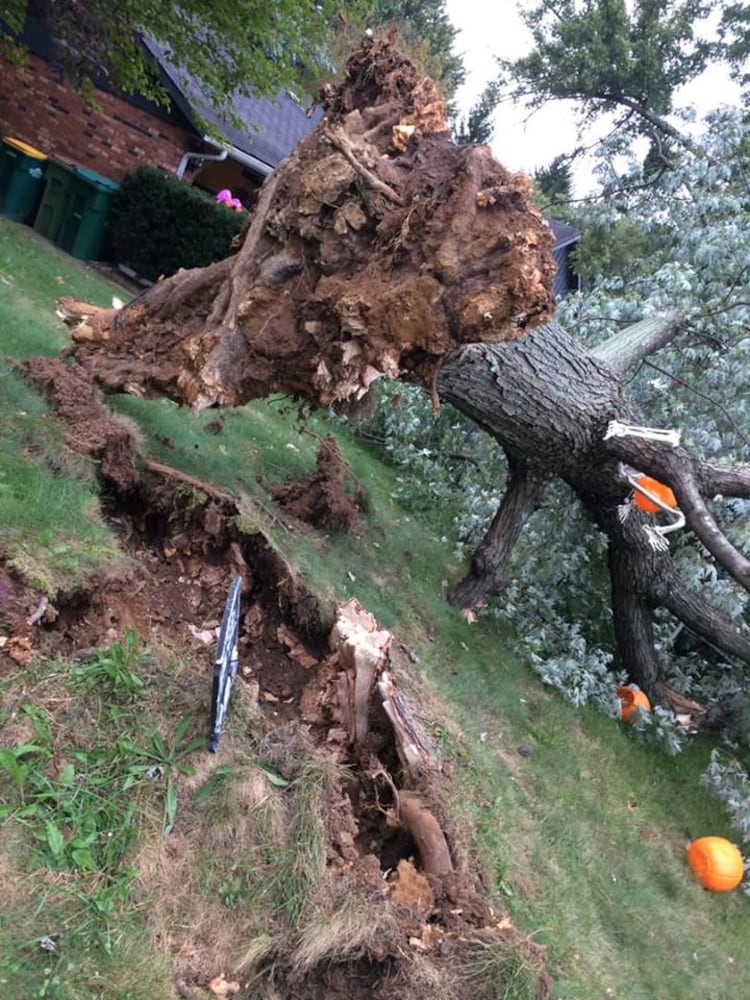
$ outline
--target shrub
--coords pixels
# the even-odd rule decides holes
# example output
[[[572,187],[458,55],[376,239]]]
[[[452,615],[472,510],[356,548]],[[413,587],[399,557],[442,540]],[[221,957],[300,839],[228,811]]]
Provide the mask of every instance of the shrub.
[[[214,202],[209,195],[151,167],[141,167],[126,177],[113,199],[111,217],[112,242],[115,258],[119,263],[129,266],[145,279],[156,280],[160,275],[169,276],[181,268],[201,267],[228,256],[233,237],[239,233],[246,217]]]

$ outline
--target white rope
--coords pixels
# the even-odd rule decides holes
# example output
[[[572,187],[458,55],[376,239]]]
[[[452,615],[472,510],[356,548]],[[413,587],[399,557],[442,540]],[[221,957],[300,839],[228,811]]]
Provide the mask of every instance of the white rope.
[[[680,431],[646,427],[627,424],[614,420],[609,422],[604,440],[616,437],[632,436],[666,443],[673,447],[679,446],[680,440]]]

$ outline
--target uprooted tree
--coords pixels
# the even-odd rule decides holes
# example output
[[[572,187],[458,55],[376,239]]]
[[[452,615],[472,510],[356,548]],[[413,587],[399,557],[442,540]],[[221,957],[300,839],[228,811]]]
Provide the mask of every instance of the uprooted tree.
[[[99,309],[63,299],[62,310],[75,327],[70,353],[104,391],[166,396],[193,407],[235,405],[279,391],[301,397],[316,405],[342,407],[363,397],[381,375],[423,383],[436,404],[446,399],[489,432],[507,455],[512,475],[497,513],[465,579],[452,590],[453,601],[464,608],[481,607],[508,584],[510,551],[547,482],[559,476],[573,488],[608,542],[615,633],[624,670],[657,701],[674,703],[674,693],[662,684],[651,631],[654,609],[665,607],[703,640],[730,656],[750,662],[750,636],[681,579],[653,519],[627,503],[636,471],[650,475],[672,487],[687,525],[719,566],[750,591],[750,562],[727,540],[706,503],[715,495],[750,497],[750,469],[707,464],[671,439],[632,432],[645,422],[629,399],[619,376],[634,362],[669,342],[680,330],[681,318],[673,313],[642,322],[589,353],[552,320],[552,264],[549,229],[528,201],[529,182],[497,165],[486,147],[452,145],[439,95],[387,41],[367,40],[349,61],[344,83],[324,96],[326,117],[267,181],[237,255],[203,269],[181,272],[157,284],[120,311]]]

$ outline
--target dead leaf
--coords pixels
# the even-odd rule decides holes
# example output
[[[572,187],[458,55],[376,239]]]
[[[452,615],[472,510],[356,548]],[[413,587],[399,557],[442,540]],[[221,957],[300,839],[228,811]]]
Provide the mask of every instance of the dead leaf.
[[[21,665],[24,666],[29,664],[33,658],[34,654],[30,639],[24,636],[11,636],[7,646],[7,651],[11,658]]]
[[[236,981],[227,981],[223,974],[211,980],[208,985],[209,990],[216,996],[221,997],[226,997],[236,995],[240,990],[240,983]]]
[[[412,910],[420,914],[424,919],[434,906],[434,898],[432,890],[426,877],[417,871],[409,861],[403,859],[399,861],[391,897],[394,906]]]

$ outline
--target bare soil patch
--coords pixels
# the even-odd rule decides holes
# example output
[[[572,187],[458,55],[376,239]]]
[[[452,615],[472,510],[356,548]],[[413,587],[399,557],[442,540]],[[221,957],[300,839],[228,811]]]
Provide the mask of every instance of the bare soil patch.
[[[199,666],[186,678],[205,692],[207,729],[212,656],[224,598],[234,575],[244,578],[238,697],[253,704],[259,723],[243,755],[257,754],[291,785],[310,766],[327,775],[318,808],[325,834],[323,871],[293,926],[269,914],[261,948],[248,941],[250,915],[223,912],[220,903],[190,917],[191,932],[172,931],[170,921],[185,927],[185,915],[173,912],[207,837],[226,837],[226,849],[241,854],[251,850],[254,815],[277,796],[279,841],[290,836],[288,821],[279,818],[291,804],[257,770],[224,833],[188,818],[141,860],[142,877],[155,919],[164,921],[158,939],[173,955],[178,993],[201,998],[222,973],[241,986],[241,995],[272,998],[446,998],[499,996],[496,985],[475,976],[490,949],[509,949],[534,972],[540,998],[549,993],[543,950],[523,937],[494,909],[470,860],[466,817],[455,815],[450,804],[451,764],[438,755],[429,733],[440,711],[421,691],[396,640],[355,602],[325,608],[261,533],[245,534],[236,500],[220,490],[151,461],[140,481],[125,473],[127,462],[105,464],[105,511],[128,557],[112,576],[49,604],[0,566],[0,669],[4,672],[37,656],[66,659],[118,640],[129,627],[150,643]],[[127,452],[135,440],[110,427],[106,411],[96,394],[87,394],[75,368],[33,362],[29,374],[45,388],[70,432],[69,443],[75,450],[105,452],[113,436]],[[312,480],[320,487],[314,509],[336,510],[344,493],[326,489],[332,480],[342,485],[345,468],[337,446],[325,440]],[[315,493],[308,481],[302,490],[286,485],[291,505]],[[207,754],[201,772],[209,775],[218,758]],[[226,753],[239,747],[235,733]]]

